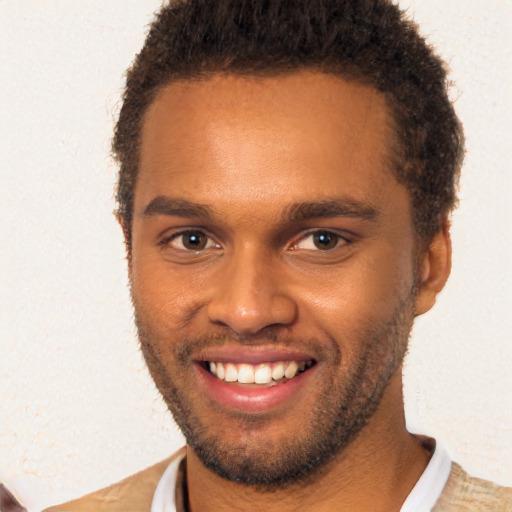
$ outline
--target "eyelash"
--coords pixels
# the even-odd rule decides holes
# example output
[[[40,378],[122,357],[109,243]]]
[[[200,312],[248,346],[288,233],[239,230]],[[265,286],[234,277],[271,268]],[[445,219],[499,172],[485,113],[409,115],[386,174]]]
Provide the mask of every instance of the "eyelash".
[[[347,237],[333,231],[322,229],[317,229],[304,234],[295,242],[291,245],[290,250],[300,250],[305,248],[297,247],[309,238],[313,239],[311,243],[315,245],[318,252],[328,252],[338,248],[353,243]],[[181,251],[192,253],[198,253],[207,249],[220,248],[220,245],[210,236],[201,229],[189,229],[176,233],[163,239],[160,243],[163,247],[168,247],[174,241],[188,235],[192,235],[196,234],[200,237],[202,236],[206,237],[206,246],[194,250],[186,247],[185,248],[183,240],[181,244],[183,247],[176,248]],[[317,246],[314,240],[315,234],[319,239],[326,237],[327,241],[334,238],[334,246],[322,249]],[[316,251],[311,247],[304,250],[311,251]]]
[[[181,231],[163,239],[160,243],[164,248],[168,246],[177,239],[185,237],[187,235],[191,235],[195,234],[206,237],[206,247],[196,250],[191,249],[187,249],[182,242],[183,247],[177,249],[184,252],[192,252],[190,253],[200,252],[206,249],[213,248],[208,246],[209,243],[214,243],[212,244],[220,247],[220,245],[215,242],[212,237],[200,229],[186,229],[188,230]]]
[[[316,246],[316,251],[321,252],[327,252],[331,251],[340,247],[351,243],[351,241],[345,236],[339,234],[334,231],[323,229],[317,229],[305,234],[299,238],[297,242],[293,244],[293,250],[301,250],[301,248],[296,249],[299,244],[304,242],[308,239],[311,239],[312,243]],[[315,242],[315,236],[318,237],[318,242],[322,238],[326,238],[328,243],[332,239],[334,239],[334,245],[331,247],[324,247],[323,249],[317,246]],[[315,251],[315,248],[309,248],[305,250]]]

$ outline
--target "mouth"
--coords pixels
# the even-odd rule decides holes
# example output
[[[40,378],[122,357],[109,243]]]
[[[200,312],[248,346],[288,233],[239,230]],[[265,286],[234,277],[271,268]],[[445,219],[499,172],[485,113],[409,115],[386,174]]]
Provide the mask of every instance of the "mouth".
[[[254,364],[238,362],[206,361],[201,363],[204,369],[219,380],[228,383],[237,383],[246,385],[263,386],[274,386],[288,381],[295,378],[309,369],[316,364],[313,359],[297,361],[293,360],[273,361],[265,362]]]
[[[218,406],[232,411],[261,413],[279,407],[296,407],[298,399],[305,396],[306,383],[312,379],[319,366],[318,361],[307,354],[269,348],[254,350],[238,347],[220,347],[203,354],[200,358],[195,360],[196,374],[200,388],[204,394]]]

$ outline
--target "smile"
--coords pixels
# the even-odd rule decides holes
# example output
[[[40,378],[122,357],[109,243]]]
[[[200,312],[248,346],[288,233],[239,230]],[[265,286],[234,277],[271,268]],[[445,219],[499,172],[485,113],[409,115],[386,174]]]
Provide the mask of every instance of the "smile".
[[[251,413],[261,413],[280,407],[293,407],[301,397],[305,396],[306,384],[313,381],[323,365],[313,354],[285,347],[265,346],[254,347],[232,344],[207,348],[194,358],[195,377],[200,390],[216,406],[232,411]]]
[[[216,361],[210,361],[205,364],[206,369],[219,380],[226,382],[245,384],[268,385],[272,386],[291,379],[311,368],[314,364],[314,360],[300,361],[295,361],[277,361],[254,364]]]

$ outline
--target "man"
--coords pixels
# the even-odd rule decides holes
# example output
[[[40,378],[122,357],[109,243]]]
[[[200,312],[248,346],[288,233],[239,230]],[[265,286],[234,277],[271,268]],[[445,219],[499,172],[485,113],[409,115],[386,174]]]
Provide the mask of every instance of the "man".
[[[189,0],[162,9],[130,71],[113,147],[121,166],[118,188],[119,216],[126,242],[132,296],[142,351],[157,386],[188,441],[186,450],[105,490],[50,510],[168,511],[293,510],[315,511],[512,510],[512,491],[469,476],[430,439],[412,435],[405,429],[401,369],[414,317],[429,311],[450,273],[449,214],[456,201],[455,191],[463,155],[462,131],[447,96],[445,72],[442,63],[393,4],[383,0],[250,2]]]

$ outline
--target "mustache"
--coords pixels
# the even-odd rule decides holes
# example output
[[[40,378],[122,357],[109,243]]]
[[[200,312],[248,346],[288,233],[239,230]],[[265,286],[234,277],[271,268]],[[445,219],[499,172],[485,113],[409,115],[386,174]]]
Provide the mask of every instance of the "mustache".
[[[247,347],[253,347],[274,345],[277,348],[288,348],[299,349],[311,355],[314,360],[321,360],[332,359],[334,353],[336,360],[342,359],[338,344],[332,339],[321,341],[314,339],[299,339],[286,333],[276,333],[271,336],[260,333],[253,336],[241,336],[234,333],[225,335],[214,334],[192,337],[187,337],[175,345],[174,350],[174,354],[176,359],[180,364],[185,365],[191,364],[193,360],[197,359],[200,354],[207,349],[221,347],[225,345],[237,345]]]

